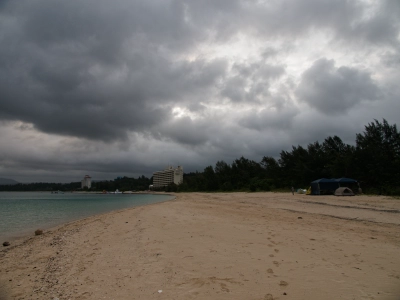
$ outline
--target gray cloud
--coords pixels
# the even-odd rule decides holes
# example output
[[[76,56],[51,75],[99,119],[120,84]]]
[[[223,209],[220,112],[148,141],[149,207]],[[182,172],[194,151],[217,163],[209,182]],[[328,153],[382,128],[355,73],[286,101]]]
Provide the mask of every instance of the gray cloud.
[[[380,44],[393,46],[399,50],[400,42],[398,34],[400,26],[400,21],[399,17],[400,13],[400,3],[395,0],[378,1],[378,7],[374,12],[369,14],[363,18],[355,21],[351,27],[349,33],[353,39],[362,40],[369,42],[375,45]]]
[[[271,80],[275,80],[283,75],[285,71],[284,67],[280,65],[271,65],[261,61],[257,61],[256,63],[248,64],[243,64],[235,63],[232,68],[230,73],[233,74],[226,80],[221,92],[221,96],[225,97],[233,102],[250,101],[255,101],[262,102],[264,98],[270,95],[269,88]]]
[[[284,109],[278,110],[274,108],[267,109],[263,109],[259,112],[255,111],[249,111],[239,120],[239,124],[246,128],[255,130],[259,131],[268,130],[275,132],[285,131],[292,130],[293,122],[295,116],[299,113],[297,109],[293,106],[294,107],[287,107]],[[282,98],[278,100],[284,101]]]
[[[381,56],[381,60],[384,65],[390,68],[398,68],[400,65],[400,53],[386,52]]]
[[[344,67],[335,68],[334,60],[320,59],[315,61],[311,68],[305,71],[302,76],[302,80],[298,88],[296,93],[299,99],[309,104],[311,108],[315,108],[326,115],[333,114],[346,113],[348,109],[357,105],[363,101],[373,101],[378,99],[379,89],[372,80],[369,73],[352,68]]]
[[[184,117],[167,124],[162,124],[161,129],[160,127],[158,137],[166,137],[170,138],[176,142],[182,144],[192,146],[197,146],[206,143],[208,139],[208,135],[212,133],[211,132],[212,127],[208,123],[201,120],[199,121],[193,120],[188,117]]]

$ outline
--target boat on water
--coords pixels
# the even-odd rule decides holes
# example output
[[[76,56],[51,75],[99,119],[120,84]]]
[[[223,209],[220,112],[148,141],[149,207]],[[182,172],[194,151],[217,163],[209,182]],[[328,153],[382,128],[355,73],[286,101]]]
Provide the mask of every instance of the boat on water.
[[[122,194],[121,190],[120,192],[119,189],[115,189],[117,190],[113,193],[118,194]]]
[[[65,192],[61,191],[57,190],[59,191],[53,191],[50,193],[55,194],[65,194],[63,193]]]

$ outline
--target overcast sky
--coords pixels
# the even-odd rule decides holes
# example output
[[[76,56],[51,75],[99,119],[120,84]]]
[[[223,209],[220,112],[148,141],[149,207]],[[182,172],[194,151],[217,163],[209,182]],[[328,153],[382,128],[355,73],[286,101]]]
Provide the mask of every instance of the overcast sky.
[[[114,178],[118,176],[151,176],[154,171],[163,169],[168,165],[182,165],[185,172],[200,171],[222,159],[228,163],[241,156],[258,161],[264,156],[278,157],[281,150],[290,150],[293,145],[306,145],[336,134],[347,143],[354,144],[356,133],[361,133],[369,122],[385,119],[391,124],[400,124],[400,1],[353,0],[141,0],[71,0],[1,0],[0,5],[0,177],[14,179],[21,182],[64,182],[79,181],[88,173],[93,180]]]

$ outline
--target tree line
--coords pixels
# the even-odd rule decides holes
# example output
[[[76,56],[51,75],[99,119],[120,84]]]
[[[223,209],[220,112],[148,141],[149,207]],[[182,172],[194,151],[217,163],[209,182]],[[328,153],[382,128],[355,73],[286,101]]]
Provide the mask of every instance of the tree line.
[[[178,186],[172,184],[162,189],[168,192],[177,192],[256,191],[287,190],[291,187],[300,188],[308,188],[311,181],[321,178],[337,178],[346,177],[355,179],[359,181],[364,192],[377,194],[400,195],[400,135],[395,124],[391,126],[384,118],[382,122],[375,120],[367,125],[362,133],[356,134],[355,145],[345,144],[339,136],[328,137],[321,143],[317,141],[306,146],[292,146],[292,150],[280,152],[279,158],[264,156],[260,162],[241,157],[229,164],[222,160],[217,162],[214,166],[208,166],[201,172],[184,173],[183,183]],[[114,191],[118,189],[122,191],[130,190],[137,191],[147,190],[152,183],[152,178],[141,176],[136,179],[127,177],[118,178],[114,180],[93,182],[91,190],[96,191]],[[37,183],[0,186],[0,191],[68,191],[80,189],[80,181],[67,184],[51,183]]]
[[[124,177],[108,181],[101,181],[92,183],[92,190],[103,191],[103,190],[108,191],[114,191],[117,189],[121,191],[141,191],[148,190],[151,183],[152,183],[152,179],[146,177],[142,175],[136,179],[124,176]]]
[[[81,187],[81,183],[79,182],[63,183],[55,183],[39,182],[37,183],[21,183],[10,185],[0,185],[0,191],[18,191],[22,192],[31,191],[71,191],[79,189]]]
[[[117,188],[121,191],[139,191],[148,190],[150,183],[151,185],[152,180],[144,176],[139,176],[138,178],[120,177],[113,180],[97,181],[92,182],[92,187],[91,185],[90,191],[115,191]],[[61,191],[65,192],[82,190],[81,187],[81,182],[61,183],[46,183],[40,182],[36,183],[5,185],[0,185],[0,191]],[[86,186],[83,190],[87,191],[89,190]]]

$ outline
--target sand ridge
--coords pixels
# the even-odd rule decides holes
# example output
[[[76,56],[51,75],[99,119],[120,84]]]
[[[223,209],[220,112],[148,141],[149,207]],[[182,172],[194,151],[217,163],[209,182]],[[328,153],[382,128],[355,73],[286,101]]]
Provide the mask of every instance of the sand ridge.
[[[182,193],[174,200],[158,204],[124,210],[89,218],[46,231],[44,235],[22,241],[0,252],[0,290],[7,299],[236,299],[400,299],[400,200],[387,197],[358,196],[350,197],[292,195],[288,193]]]

